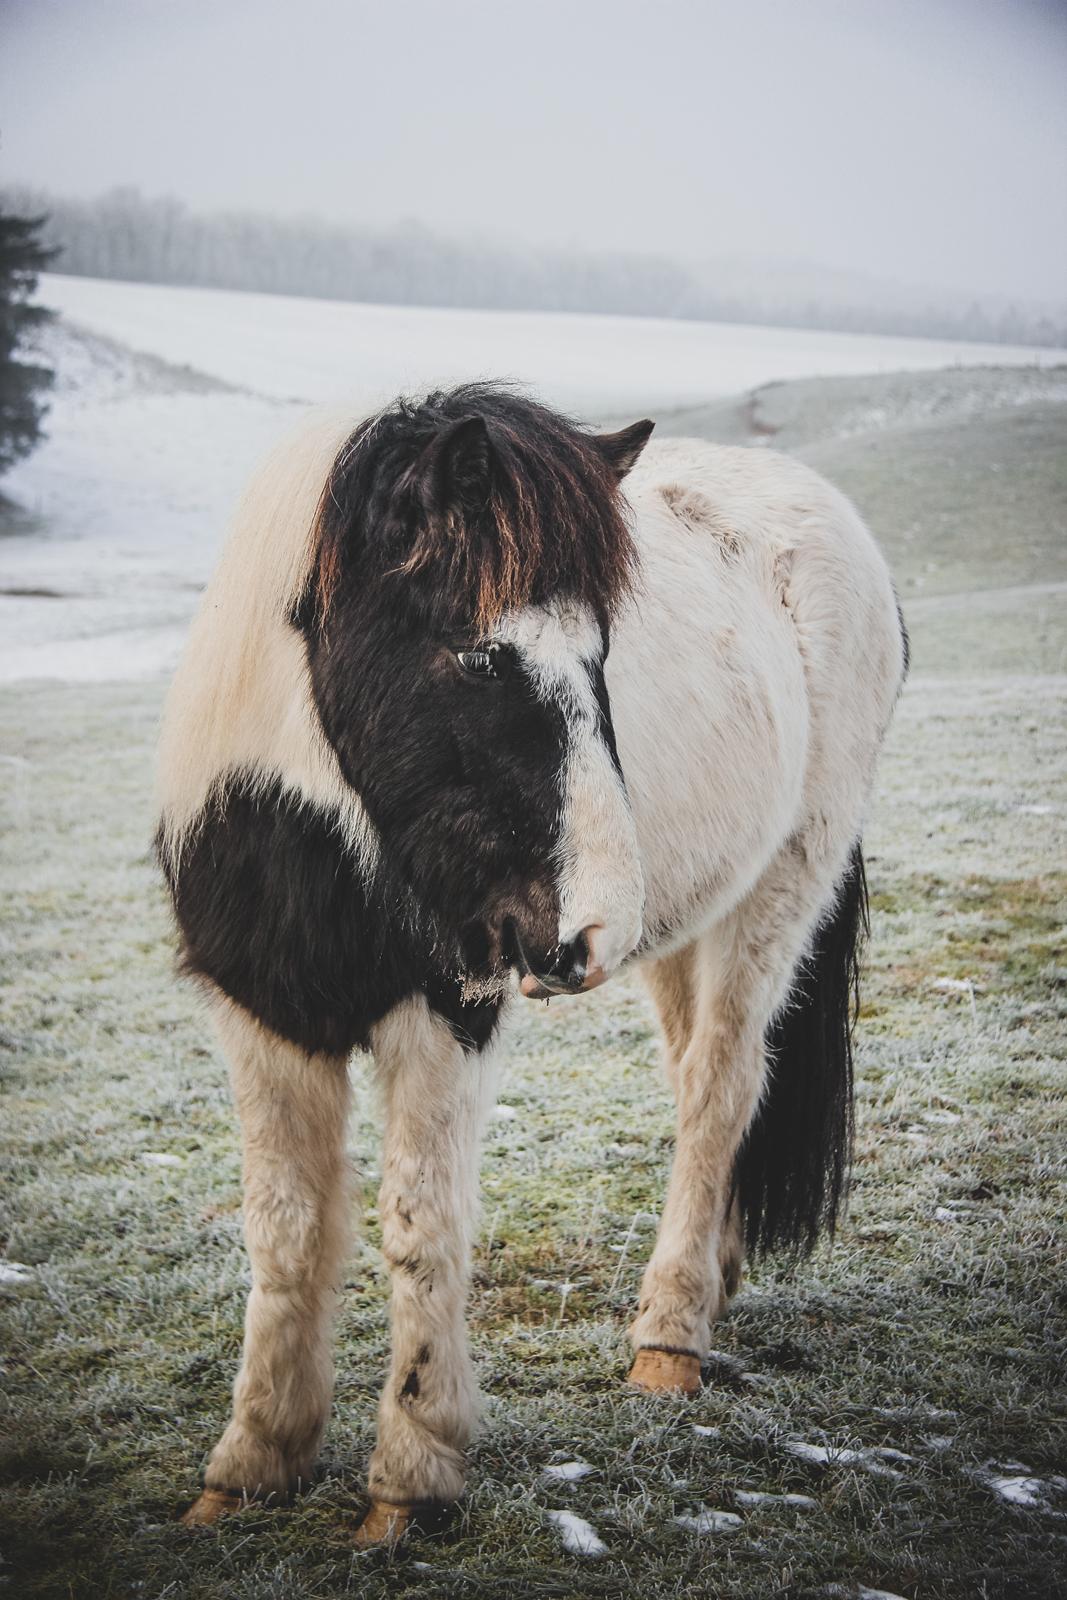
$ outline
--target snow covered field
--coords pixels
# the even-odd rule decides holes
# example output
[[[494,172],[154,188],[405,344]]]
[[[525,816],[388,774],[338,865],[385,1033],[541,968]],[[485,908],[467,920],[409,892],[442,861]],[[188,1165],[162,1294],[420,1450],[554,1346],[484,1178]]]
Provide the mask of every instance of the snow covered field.
[[[58,374],[46,445],[3,480],[9,502],[0,566],[0,681],[45,677],[99,681],[152,674],[172,663],[244,481],[269,446],[316,403],[350,403],[356,415],[396,394],[477,375],[520,379],[552,402],[587,417],[630,415],[698,405],[784,379],[1013,363],[1033,369],[1067,359],[1067,353],[738,326],[588,316],[476,312],[359,305],[50,276],[42,280],[41,299],[62,315],[42,336],[43,356]]]
[[[789,378],[928,369],[953,365],[1028,365],[1067,361],[1067,352],[725,324],[568,314],[497,312],[356,304],[245,293],[52,276],[42,280],[41,298],[71,322],[129,346],[266,396],[310,402],[344,402],[369,411],[399,393],[477,377],[509,378],[530,386],[551,403],[585,416],[686,405]]]

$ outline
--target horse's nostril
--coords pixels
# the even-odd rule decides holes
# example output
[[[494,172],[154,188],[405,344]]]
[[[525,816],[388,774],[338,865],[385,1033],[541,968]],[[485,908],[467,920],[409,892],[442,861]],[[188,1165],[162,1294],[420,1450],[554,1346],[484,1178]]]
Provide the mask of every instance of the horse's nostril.
[[[557,946],[555,957],[546,975],[550,979],[569,989],[580,990],[585,980],[589,962],[588,944],[583,932],[570,942]]]

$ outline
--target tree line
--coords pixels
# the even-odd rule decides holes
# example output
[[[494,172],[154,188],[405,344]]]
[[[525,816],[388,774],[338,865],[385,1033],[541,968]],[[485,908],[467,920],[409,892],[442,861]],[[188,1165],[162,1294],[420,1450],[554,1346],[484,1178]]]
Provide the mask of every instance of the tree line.
[[[174,198],[146,197],[134,188],[119,188],[93,199],[69,199],[22,187],[0,191],[0,206],[23,215],[44,215],[41,243],[55,252],[54,269],[74,275],[244,290],[377,303],[495,309],[588,312],[712,320],[1039,345],[1067,344],[1067,317],[1004,303],[961,302],[944,295],[927,304],[913,292],[872,289],[872,298],[835,292],[830,274],[822,291],[781,278],[724,272],[713,263],[694,266],[647,254],[524,249],[445,237],[413,221],[386,228],[343,226],[311,218],[283,218],[250,213],[199,213]]]

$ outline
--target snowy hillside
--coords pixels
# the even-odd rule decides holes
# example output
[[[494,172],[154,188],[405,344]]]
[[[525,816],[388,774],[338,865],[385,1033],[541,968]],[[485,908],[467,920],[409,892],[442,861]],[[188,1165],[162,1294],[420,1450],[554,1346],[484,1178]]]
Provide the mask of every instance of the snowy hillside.
[[[565,314],[469,311],[369,305],[54,276],[43,278],[40,298],[76,324],[129,346],[266,396],[315,402],[346,401],[368,410],[400,393],[485,376],[518,380],[560,407],[588,416],[693,404],[787,378],[927,369],[955,365],[1023,365],[1067,360],[1067,352],[724,324]]]

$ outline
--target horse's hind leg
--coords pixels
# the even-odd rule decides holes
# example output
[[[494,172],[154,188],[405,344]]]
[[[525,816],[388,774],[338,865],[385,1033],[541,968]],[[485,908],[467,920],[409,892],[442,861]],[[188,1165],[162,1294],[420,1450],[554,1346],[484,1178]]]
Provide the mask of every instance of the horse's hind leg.
[[[331,1338],[338,1283],[348,1236],[349,1199],[344,1145],[349,1093],[345,1060],[309,1055],[258,1024],[239,1007],[223,1002],[216,1009],[219,1033],[230,1064],[233,1088],[242,1126],[245,1237],[252,1267],[252,1287],[247,1304],[243,1356],[234,1390],[232,1418],[207,1463],[204,1492],[183,1519],[189,1524],[210,1522],[248,1497],[283,1496],[309,1479],[330,1405],[333,1382]]]
[[[711,1328],[739,1284],[744,1251],[742,1220],[732,1181],[739,1147],[760,1100],[766,1071],[765,1034],[772,1017],[784,1001],[811,929],[830,895],[839,864],[815,863],[799,842],[786,846],[738,909],[683,951],[651,966],[645,974],[660,1013],[665,1037],[667,1069],[677,1100],[676,1154],[656,1245],[643,1279],[638,1314],[630,1333],[637,1354],[630,1381],[648,1389],[697,1391],[700,1363],[710,1348]]]

